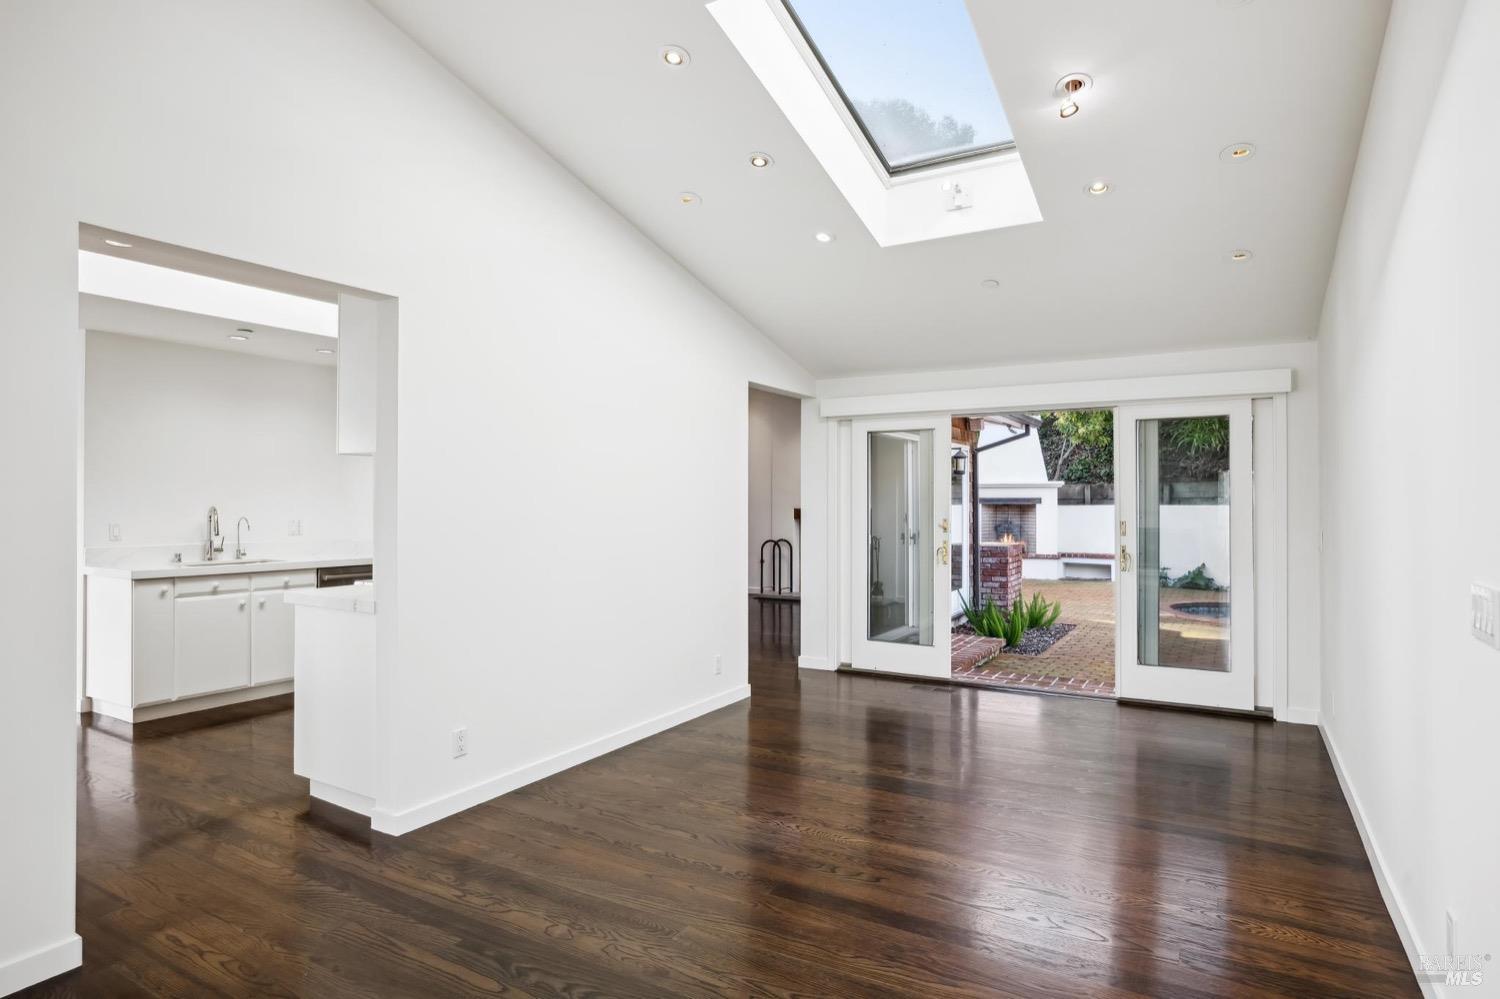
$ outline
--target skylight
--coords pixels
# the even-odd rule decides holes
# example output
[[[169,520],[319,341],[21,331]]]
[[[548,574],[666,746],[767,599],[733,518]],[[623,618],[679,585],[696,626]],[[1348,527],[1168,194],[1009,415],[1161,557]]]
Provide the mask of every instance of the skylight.
[[[783,0],[811,48],[889,174],[893,175],[925,166],[979,155],[1013,146],[1013,135],[963,0],[870,0],[854,4],[846,0]]]

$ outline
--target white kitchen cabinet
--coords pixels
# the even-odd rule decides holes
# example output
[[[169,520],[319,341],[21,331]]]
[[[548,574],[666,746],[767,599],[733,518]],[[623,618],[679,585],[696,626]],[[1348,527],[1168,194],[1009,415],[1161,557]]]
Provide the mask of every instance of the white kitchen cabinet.
[[[291,679],[293,675],[294,627],[293,608],[285,603],[285,594],[312,587],[296,587],[288,589],[261,589],[252,592],[251,635],[251,685],[258,685]]]
[[[317,588],[317,567],[265,567],[235,573],[191,573],[173,578],[132,579],[105,573],[88,573],[85,601],[86,690],[95,712],[132,723],[288,693],[293,688],[295,630],[293,609],[285,604],[286,593]]]
[[[248,686],[250,681],[250,625],[249,602],[251,597],[247,584],[238,589],[177,597],[174,617],[176,674],[175,695],[178,699]]]
[[[131,642],[132,700],[139,705],[171,700],[176,694],[175,663],[175,582],[168,580],[135,581],[132,588]]]
[[[336,381],[336,451],[340,454],[372,455],[376,451],[376,382],[381,303],[361,296],[340,293],[338,297],[339,315],[339,330]]]

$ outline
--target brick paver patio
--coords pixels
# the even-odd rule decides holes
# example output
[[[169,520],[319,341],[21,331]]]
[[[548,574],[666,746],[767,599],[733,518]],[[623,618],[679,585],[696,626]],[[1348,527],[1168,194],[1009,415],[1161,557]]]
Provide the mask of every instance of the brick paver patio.
[[[1040,592],[1048,601],[1061,601],[1063,609],[1059,622],[1075,624],[1074,630],[1038,656],[999,654],[1000,641],[969,635],[954,635],[953,678],[991,685],[1109,697],[1115,694],[1115,584],[1100,580],[1025,580],[1022,585],[1025,600]],[[1222,602],[1228,595],[1206,590],[1161,590],[1161,616],[1160,649],[1163,658],[1174,665],[1198,668],[1219,668],[1227,649],[1225,621],[1191,616],[1172,609],[1171,604]]]

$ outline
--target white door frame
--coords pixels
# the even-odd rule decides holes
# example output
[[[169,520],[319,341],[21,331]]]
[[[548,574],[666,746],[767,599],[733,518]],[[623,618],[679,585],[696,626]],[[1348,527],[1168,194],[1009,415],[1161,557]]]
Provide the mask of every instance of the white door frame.
[[[1249,711],[1255,708],[1256,657],[1254,535],[1251,428],[1252,408],[1249,398],[1125,405],[1115,409],[1116,511],[1120,559],[1117,590],[1116,691],[1119,698]],[[1134,564],[1139,550],[1137,477],[1144,471],[1137,467],[1137,423],[1141,420],[1226,415],[1230,418],[1230,589],[1233,605],[1230,627],[1230,668],[1227,672],[1147,664],[1139,652],[1137,618],[1141,567]]]
[[[848,520],[850,528],[850,571],[844,583],[851,595],[852,618],[851,665],[855,668],[930,678],[951,677],[951,617],[949,609],[949,564],[939,556],[939,547],[947,548],[949,535],[944,526],[950,515],[947,487],[949,483],[951,420],[947,414],[917,415],[853,420]],[[930,645],[907,644],[876,640],[869,637],[869,437],[871,433],[927,430],[933,435],[928,471],[933,491],[930,505],[917,530],[911,574],[927,573],[932,589],[932,632]]]
[[[804,483],[817,479],[825,483],[827,519],[821,540],[810,538],[812,557],[823,561],[828,594],[816,622],[804,622],[804,644],[799,664],[808,669],[834,669],[852,662],[853,623],[850,560],[849,497],[851,493],[851,422],[857,417],[939,412],[962,414],[1080,408],[1113,408],[1126,403],[1213,398],[1270,399],[1273,421],[1261,421],[1256,433],[1270,433],[1274,463],[1256,473],[1273,500],[1258,506],[1275,538],[1269,547],[1275,561],[1257,571],[1268,592],[1259,607],[1271,614],[1272,642],[1261,641],[1256,650],[1270,687],[1261,696],[1261,706],[1272,706],[1276,719],[1309,724],[1317,721],[1315,710],[1289,707],[1289,541],[1288,476],[1290,460],[1289,394],[1294,390],[1293,369],[1284,367],[1249,370],[1198,371],[1170,375],[1083,379],[1054,382],[991,384],[980,387],[933,389],[817,399],[815,417],[824,433],[804,432]]]

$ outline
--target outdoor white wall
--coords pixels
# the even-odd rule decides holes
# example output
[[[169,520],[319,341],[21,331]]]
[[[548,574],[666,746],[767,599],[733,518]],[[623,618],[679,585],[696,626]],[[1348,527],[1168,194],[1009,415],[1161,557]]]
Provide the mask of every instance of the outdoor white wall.
[[[799,399],[751,389],[749,393],[749,512],[748,583],[750,589],[759,590],[761,545],[766,539],[785,538],[793,544],[795,564],[801,564],[801,546],[794,512],[800,505],[800,437],[801,403]],[[771,588],[773,579],[768,548],[765,571],[766,587]],[[787,579],[790,566],[783,566],[783,579],[796,585],[795,578]]]
[[[252,529],[244,533],[247,549],[264,552],[279,544],[358,540],[369,543],[373,535],[373,462],[369,457],[336,455],[334,448],[334,369],[91,330],[86,336],[84,542],[88,547],[203,544],[207,507],[218,506],[223,530],[232,539],[237,518],[248,516]],[[119,523],[123,535],[118,543],[108,540],[108,524]],[[302,536],[288,537],[288,520],[301,520]]]
[[[1093,505],[1070,504],[1058,506],[1058,551],[1093,553],[1109,553],[1115,550],[1116,527],[1115,508],[1112,504],[1097,504]]]
[[[5,664],[0,759],[25,764],[0,768],[0,969],[41,948],[65,948],[72,932],[75,780],[74,617],[78,424],[82,352],[77,331],[76,232],[80,220],[399,297],[399,453],[393,493],[377,485],[377,522],[397,496],[399,575],[382,578],[382,617],[393,587],[398,619],[382,624],[378,824],[402,829],[743,694],[746,680],[747,383],[809,393],[806,373],[362,1],[357,0],[228,2],[10,0],[0,11],[0,212],[7,238],[0,245],[0,467],[24,477],[24,488],[0,489],[0,544],[22,571],[0,581],[0,642]],[[641,628],[640,607],[622,592],[671,594],[672,628]],[[660,560],[611,539],[611,525],[629,539],[680,539]],[[468,726],[468,757],[450,758],[450,730]],[[598,656],[579,655],[574,637],[586,626]],[[562,537],[548,527],[561,520],[591,527]]]
[[[1287,598],[1288,710],[1291,717],[1315,718],[1319,699],[1319,643],[1318,358],[1316,343],[1301,341],[1266,345],[962,370],[875,375],[817,381],[819,400],[990,387],[1049,385],[1058,383],[1287,368],[1293,370],[1293,387],[1287,398],[1288,442]],[[807,612],[810,594],[803,597],[802,652],[808,666],[834,660],[837,637],[838,606],[821,617]],[[805,529],[807,579],[826,578],[835,583],[836,549],[821,533],[816,541]],[[804,455],[804,482],[808,476],[809,455]],[[804,499],[804,517],[809,516],[810,499]],[[804,441],[811,436],[805,414]],[[1289,337],[1313,331],[1286,331]],[[847,504],[847,497],[835,497],[834,502]],[[823,467],[827,476],[828,461],[825,449]]]
[[[1397,0],[1392,13],[1324,313],[1321,337],[1323,384],[1324,667],[1323,722],[1410,949],[1430,956],[1446,953],[1445,912],[1458,919],[1457,952],[1500,955],[1500,856],[1494,848],[1500,803],[1493,791],[1496,757],[1496,706],[1500,701],[1500,652],[1469,637],[1469,584],[1476,579],[1500,584],[1500,535],[1494,515],[1500,472],[1496,459],[1496,371],[1500,371],[1496,231],[1500,224],[1500,191],[1492,177],[1500,146],[1496,129],[1477,125],[1474,113],[1500,64],[1500,1]],[[1485,989],[1455,988],[1445,994],[1500,994],[1500,968],[1493,959],[1485,969]],[[1392,525],[1392,493],[1402,495],[1408,517]]]
[[[1048,481],[1040,445],[1040,436],[1034,428],[1029,436],[1014,440],[979,454],[979,485],[1017,483],[1036,484]],[[1009,428],[986,424],[981,432],[980,446],[997,442],[1013,435],[1014,431]]]

